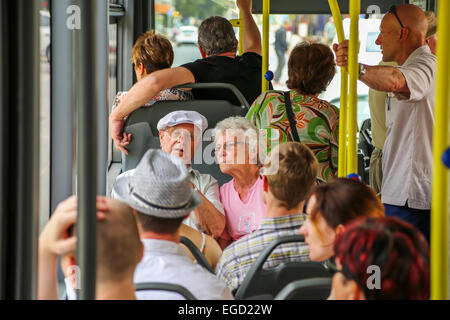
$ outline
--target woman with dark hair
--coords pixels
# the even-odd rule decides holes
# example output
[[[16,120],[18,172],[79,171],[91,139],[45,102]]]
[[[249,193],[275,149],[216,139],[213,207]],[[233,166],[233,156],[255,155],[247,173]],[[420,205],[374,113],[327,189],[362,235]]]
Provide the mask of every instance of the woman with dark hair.
[[[368,187],[364,183],[348,179],[337,179],[330,183],[318,186],[310,193],[306,210],[307,219],[300,229],[300,233],[304,235],[309,248],[309,256],[312,261],[324,261],[334,257],[333,244],[337,235],[343,230],[345,225],[356,219],[366,217],[373,217],[375,218],[384,217],[384,209],[382,203],[373,190]]]
[[[289,141],[298,141],[309,147],[314,153],[319,163],[319,173],[317,178],[319,182],[328,182],[330,178],[336,175],[338,163],[338,109],[326,101],[319,99],[319,94],[325,90],[335,75],[336,67],[333,53],[330,48],[323,44],[302,42],[293,49],[288,62],[288,72],[289,78],[286,84],[291,91],[285,92],[269,90],[259,96],[252,106],[246,117],[258,128],[266,130],[268,139],[268,151],[279,143]]]
[[[430,293],[430,255],[428,243],[420,231],[398,218],[391,217],[379,219],[368,218],[351,223],[343,232],[338,235],[334,244],[334,250],[336,257],[337,271],[333,278],[331,299],[350,300],[428,300]]]

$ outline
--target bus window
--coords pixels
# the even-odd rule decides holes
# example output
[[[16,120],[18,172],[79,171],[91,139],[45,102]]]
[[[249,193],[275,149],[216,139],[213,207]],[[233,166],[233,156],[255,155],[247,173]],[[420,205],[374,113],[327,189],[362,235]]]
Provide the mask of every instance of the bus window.
[[[50,64],[51,52],[51,34],[50,13],[46,10],[40,10],[40,97],[41,101],[40,130],[40,202],[40,231],[44,227],[48,220],[50,209],[50,199],[48,186],[50,185],[50,110],[51,82]]]
[[[155,26],[157,32],[166,36],[171,42],[174,52],[174,59],[173,68],[202,58],[197,45],[198,33],[198,28],[203,20],[211,16],[222,16],[228,19],[237,19],[239,15],[237,8],[234,1],[223,1],[219,3],[208,0],[195,0],[191,1],[174,1],[171,5],[156,1],[155,6]],[[237,35],[239,29],[235,29]]]

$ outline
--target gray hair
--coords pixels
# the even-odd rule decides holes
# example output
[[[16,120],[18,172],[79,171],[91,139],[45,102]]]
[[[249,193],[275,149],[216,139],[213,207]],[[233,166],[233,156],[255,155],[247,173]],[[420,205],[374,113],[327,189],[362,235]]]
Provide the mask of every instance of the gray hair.
[[[226,19],[222,17],[218,16],[213,16],[203,21],[199,28],[198,35],[198,43],[204,51],[206,55],[210,56],[228,52],[236,52],[237,48],[236,39],[235,33],[233,27],[230,22]]]
[[[249,154],[256,154],[256,164],[261,165],[261,160],[258,155],[259,139],[259,130],[246,118],[238,116],[233,116],[235,117],[230,117],[219,122],[214,129],[213,136],[215,143],[217,140],[224,132],[228,135],[229,132],[234,137],[234,132],[242,132],[245,136],[246,140],[248,139],[249,147],[250,145]]]
[[[243,117],[237,116],[233,116],[235,117],[230,117],[223,120],[217,123],[213,134],[215,142],[219,136],[225,131],[235,131],[233,130],[249,133],[257,139],[258,131],[256,127],[247,119]]]

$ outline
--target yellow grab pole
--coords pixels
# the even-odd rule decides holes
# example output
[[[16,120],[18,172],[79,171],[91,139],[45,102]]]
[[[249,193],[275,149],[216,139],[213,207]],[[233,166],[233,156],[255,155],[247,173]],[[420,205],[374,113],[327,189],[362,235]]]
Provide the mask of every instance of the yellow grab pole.
[[[433,166],[432,189],[431,228],[431,298],[434,300],[448,300],[448,227],[449,223],[448,212],[448,175],[447,170],[444,166],[441,158],[447,146],[448,141],[449,121],[449,103],[450,95],[449,91],[450,81],[450,64],[449,60],[450,52],[450,20],[446,19],[450,13],[450,1],[439,1],[438,11],[439,17],[443,17],[439,21],[437,33],[440,40],[437,45],[437,70],[436,87],[435,124],[433,140],[433,152],[434,162]]]
[[[239,15],[239,19],[233,19],[229,20],[233,27],[238,28],[239,28],[239,41],[238,48],[240,57],[243,53],[243,25],[242,21],[241,12]]]
[[[243,52],[243,32],[242,19],[242,15],[240,11],[239,16],[240,25],[239,32],[239,56],[242,56]]]
[[[359,42],[358,44],[359,32],[358,28],[360,9],[360,0],[350,0],[350,16],[351,20],[349,48],[348,65],[350,79],[349,86],[349,104],[347,124],[348,128],[347,170],[347,174],[357,173],[357,146],[356,142],[357,128],[357,82],[359,73],[358,60]]]
[[[270,0],[263,0],[263,36],[262,69],[262,92],[268,91],[268,82],[265,78],[265,75],[268,70],[269,62],[268,64],[269,58],[269,27],[270,19],[269,21],[270,13]]]
[[[348,88],[348,72],[347,68],[341,68],[341,91],[340,104],[339,127],[339,149],[338,168],[338,177],[346,177],[346,160],[347,138],[347,116]],[[338,40],[339,44],[340,43],[345,40],[342,19],[340,11],[337,0],[328,0],[329,4],[335,23]]]

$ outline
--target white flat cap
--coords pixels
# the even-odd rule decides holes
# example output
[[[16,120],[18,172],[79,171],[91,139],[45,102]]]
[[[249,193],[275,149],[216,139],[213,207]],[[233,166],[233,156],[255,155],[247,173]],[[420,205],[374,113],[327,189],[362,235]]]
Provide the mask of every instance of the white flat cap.
[[[201,130],[202,134],[207,129],[208,125],[207,119],[199,113],[195,111],[188,111],[180,110],[182,111],[177,111],[170,113],[164,117],[158,122],[157,127],[158,131],[164,130],[168,127],[172,127],[181,124],[187,123],[192,124],[196,127]]]

